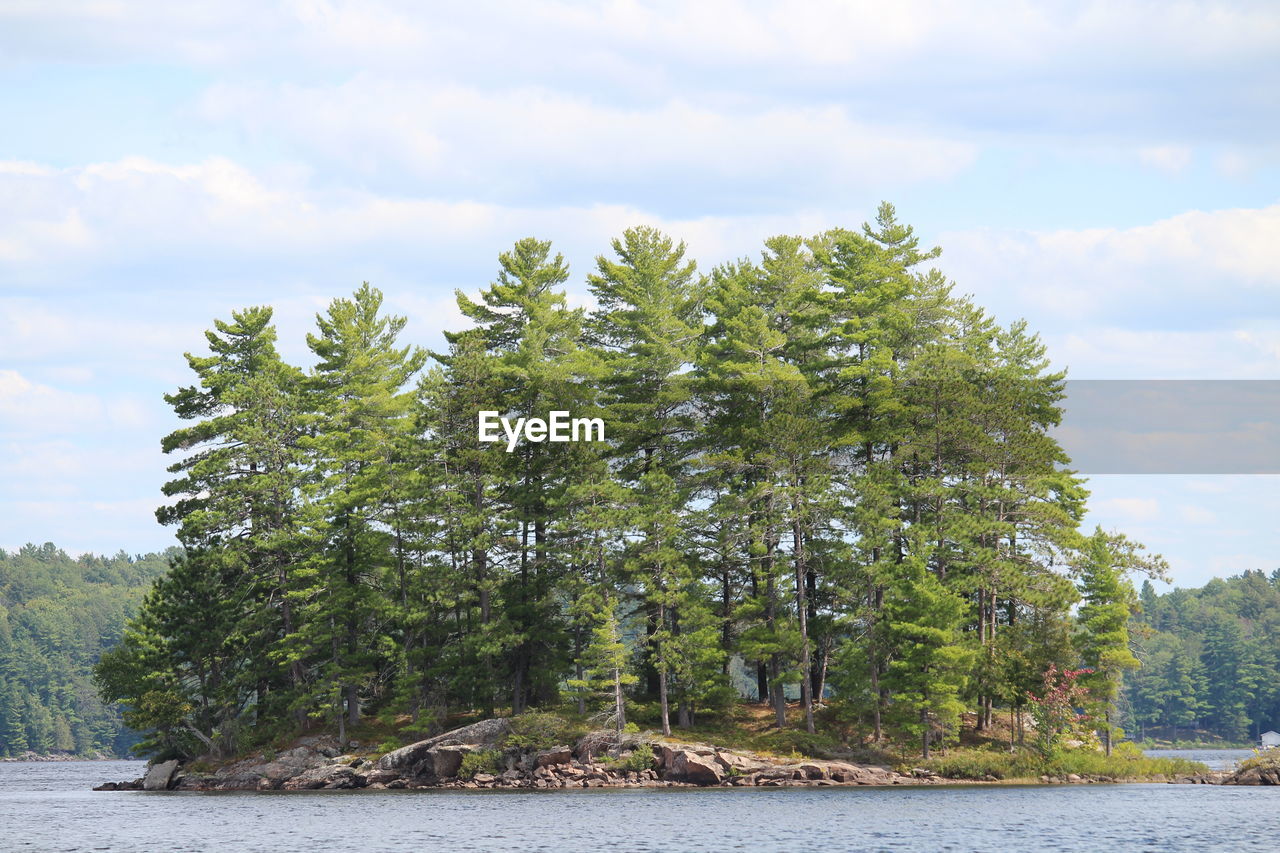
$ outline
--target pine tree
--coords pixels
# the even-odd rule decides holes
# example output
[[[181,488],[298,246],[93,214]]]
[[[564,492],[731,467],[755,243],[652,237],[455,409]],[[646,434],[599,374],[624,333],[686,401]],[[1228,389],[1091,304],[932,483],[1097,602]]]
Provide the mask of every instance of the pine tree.
[[[935,731],[946,737],[955,730],[963,706],[959,699],[972,658],[972,652],[961,644],[959,631],[966,609],[964,601],[946,589],[942,582],[916,559],[905,560],[886,592],[884,615],[886,635],[893,653],[884,675],[884,684],[893,697],[893,715],[900,729],[921,740],[923,758],[928,759]]]
[[[687,459],[693,425],[688,406],[691,387],[680,374],[691,361],[701,332],[700,283],[696,278],[696,265],[684,260],[685,248],[651,227],[630,228],[612,242],[617,262],[600,255],[596,260],[597,272],[587,279],[599,306],[589,319],[589,335],[602,350],[601,365],[608,421],[617,426],[617,472],[634,493],[639,554],[634,576],[643,595],[648,616],[649,665],[656,681],[662,730],[670,735],[669,679],[680,618],[675,602],[697,607],[697,600],[683,596],[683,587],[689,583],[688,559],[678,543],[678,517],[687,500],[681,493],[688,490]]]
[[[322,534],[325,547],[313,556],[307,602],[309,644],[312,652],[328,658],[316,683],[316,697],[323,703],[343,704],[346,712],[337,714],[340,737],[345,743],[345,729],[361,720],[361,694],[386,662],[364,639],[377,634],[386,612],[389,530],[397,494],[389,488],[405,435],[413,428],[411,382],[423,365],[427,354],[416,347],[396,345],[406,319],[382,314],[382,293],[364,282],[351,299],[336,299],[317,319],[318,332],[307,336],[307,343],[319,360],[309,383],[310,407],[316,419],[315,434],[304,442],[316,479],[309,489],[312,523]]]

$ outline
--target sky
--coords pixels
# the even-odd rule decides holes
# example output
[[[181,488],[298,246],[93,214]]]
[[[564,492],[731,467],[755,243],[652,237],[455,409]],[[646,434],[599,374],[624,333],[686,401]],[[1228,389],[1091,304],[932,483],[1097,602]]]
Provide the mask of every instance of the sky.
[[[684,240],[702,269],[758,251],[764,237],[859,226],[887,199],[927,243],[944,249],[937,266],[1003,323],[1024,317],[1072,379],[1280,379],[1280,7],[1273,2],[681,2],[473,2],[466,4],[237,0],[171,2],[0,0],[0,512],[0,548],[52,541],[72,553],[160,550],[174,540],[153,518],[166,463],[158,442],[176,423],[161,395],[191,381],[182,353],[202,351],[204,329],[244,305],[274,305],[286,357],[310,364],[303,339],[317,311],[367,280],[384,291],[390,310],[408,317],[406,340],[436,347],[442,329],[462,326],[453,290],[478,291],[495,277],[498,253],[525,235],[551,239],[572,265],[571,298],[582,305],[593,261],[626,226],[651,223]],[[1168,559],[1177,585],[1280,565],[1280,477],[1119,474],[1093,477],[1090,523],[1128,532]]]

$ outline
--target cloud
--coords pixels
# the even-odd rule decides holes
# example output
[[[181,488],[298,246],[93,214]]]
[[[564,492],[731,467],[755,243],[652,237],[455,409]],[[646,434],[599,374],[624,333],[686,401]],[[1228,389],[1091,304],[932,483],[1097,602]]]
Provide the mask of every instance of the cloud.
[[[0,12],[0,55],[10,63],[179,65],[216,77],[342,80],[364,71],[387,80],[466,81],[480,89],[546,88],[613,103],[667,103],[679,98],[697,105],[749,100],[784,105],[844,104],[865,121],[1005,133],[1015,123],[1023,133],[1078,140],[1124,138],[1150,145],[1250,141],[1272,147],[1280,119],[1273,108],[1274,57],[1280,49],[1280,18],[1271,2],[1181,2],[1154,8],[1147,2],[926,2],[706,0],[702,2],[479,2],[448,7],[410,2],[195,0],[181,4],[49,1],[9,3]],[[522,134],[531,128],[512,124],[507,131]]]
[[[102,420],[106,414],[102,401],[95,395],[65,391],[29,380],[16,370],[0,369],[0,435],[18,433],[54,434],[86,430]]]
[[[652,210],[670,212],[696,198],[702,207],[794,207],[798,198],[811,205],[875,187],[951,177],[974,163],[977,147],[965,140],[860,119],[842,105],[705,105],[676,96],[652,104],[625,106],[543,88],[524,86],[496,91],[435,82],[407,81],[360,74],[337,86],[215,86],[205,93],[197,113],[215,126],[240,125],[259,138],[282,140],[310,162],[325,163],[327,172],[353,171],[386,187],[413,188],[444,198],[464,197],[519,204],[591,200],[642,203]]]
[[[1217,514],[1210,510],[1201,506],[1189,505],[1185,505],[1178,508],[1178,515],[1181,521],[1195,525],[1208,525],[1217,524],[1219,521]]]
[[[941,264],[966,290],[973,289],[982,304],[993,304],[1007,316],[1051,317],[1063,324],[1104,320],[1115,328],[1180,330],[1169,325],[1193,323],[1200,330],[1232,324],[1250,324],[1280,308],[1280,204],[1261,208],[1191,211],[1136,227],[1033,231],[989,229],[944,233],[938,241],[947,249]]]
[[[1153,498],[1125,498],[1117,497],[1094,502],[1091,507],[1092,512],[1102,517],[1117,519],[1122,523],[1135,522],[1151,522],[1157,520],[1161,515],[1161,509],[1159,501]]]
[[[767,235],[780,232],[809,233],[865,215],[813,211],[759,215],[664,217],[631,205],[605,204],[526,206],[381,194],[283,181],[271,183],[248,169],[221,157],[194,164],[171,165],[143,158],[50,171],[38,196],[72,206],[101,239],[89,244],[71,238],[58,242],[20,241],[17,255],[0,261],[0,282],[37,281],[47,287],[68,288],[141,268],[149,270],[136,289],[181,290],[186,283],[214,280],[262,296],[259,280],[264,273],[295,280],[320,273],[343,289],[360,281],[335,275],[334,258],[340,258],[357,276],[368,278],[368,269],[386,266],[415,270],[419,280],[479,268],[484,277],[466,283],[473,285],[489,280],[497,252],[529,234],[554,238],[587,262],[626,226],[652,223],[688,240],[696,256],[720,261],[752,250]],[[28,302],[15,321],[17,333],[35,339],[37,332],[49,333],[50,306]],[[44,202],[0,210],[0,224],[15,234],[42,212]],[[54,338],[74,336],[77,323],[52,317]]]
[[[1176,175],[1184,172],[1192,162],[1192,150],[1185,146],[1166,145],[1142,148],[1139,152],[1139,160],[1145,164]]]

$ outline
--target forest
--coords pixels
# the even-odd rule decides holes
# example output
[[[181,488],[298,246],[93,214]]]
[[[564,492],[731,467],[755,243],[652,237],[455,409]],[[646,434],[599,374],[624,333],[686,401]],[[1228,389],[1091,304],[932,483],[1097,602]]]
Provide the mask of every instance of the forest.
[[[1124,698],[1132,736],[1143,738],[1157,734],[1163,739],[1196,741],[1202,731],[1230,742],[1253,745],[1263,731],[1280,728],[1280,568],[1268,575],[1256,570],[1225,579],[1213,579],[1200,589],[1176,589],[1159,596],[1148,582],[1142,585],[1139,610],[1129,627],[1132,642],[1143,665],[1126,680]]]
[[[567,263],[545,240],[523,239],[499,256],[496,278],[476,296],[456,295],[469,327],[448,332],[440,353],[402,341],[406,320],[384,312],[381,292],[366,284],[317,315],[306,369],[281,359],[270,307],[248,307],[213,323],[206,354],[187,354],[193,381],[165,398],[186,424],[162,440],[173,461],[158,520],[174,528],[183,549],[94,673],[105,700],[119,703],[150,754],[228,756],[290,730],[326,728],[344,739],[369,716],[409,718],[418,731],[437,731],[451,717],[570,707],[620,729],[637,717],[666,733],[718,714],[748,695],[766,703],[779,726],[873,744],[895,739],[923,752],[954,739],[964,711],[988,728],[1002,708],[1017,710],[1072,692],[1109,749],[1126,674],[1135,671],[1130,619],[1140,605],[1133,577],[1164,577],[1164,561],[1120,533],[1080,529],[1089,493],[1054,438],[1065,375],[1048,364],[1043,344],[1021,321],[1001,326],[928,263],[936,257],[885,203],[873,223],[807,237],[774,236],[754,255],[701,272],[683,244],[648,226],[625,230],[584,279],[593,305],[570,307]],[[480,443],[476,415],[485,409],[522,417],[560,410],[605,421],[605,442]]]
[[[12,553],[0,549],[0,758],[25,754],[126,755],[138,737],[123,725],[117,709],[101,701],[91,679],[91,670],[104,650],[118,643],[128,617],[135,613],[152,582],[163,574],[176,548],[168,554],[130,556],[122,552],[112,557],[85,555],[75,560],[48,542],[42,546],[27,545]]]

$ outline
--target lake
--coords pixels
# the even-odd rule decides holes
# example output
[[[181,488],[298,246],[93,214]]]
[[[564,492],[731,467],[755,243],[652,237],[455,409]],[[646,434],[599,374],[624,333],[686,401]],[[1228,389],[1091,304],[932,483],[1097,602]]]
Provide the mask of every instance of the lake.
[[[367,851],[596,851],[963,851],[1149,851],[1275,850],[1280,836],[1280,789],[1156,784],[1121,785],[870,788],[589,789],[578,791],[361,791],[199,794],[90,791],[91,784],[141,776],[140,762],[69,762],[61,763],[0,763],[0,848],[6,851],[251,851],[282,853],[336,849]]]

